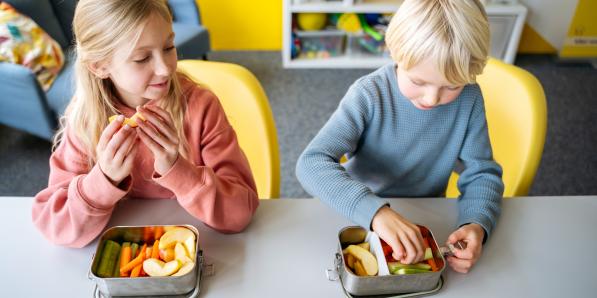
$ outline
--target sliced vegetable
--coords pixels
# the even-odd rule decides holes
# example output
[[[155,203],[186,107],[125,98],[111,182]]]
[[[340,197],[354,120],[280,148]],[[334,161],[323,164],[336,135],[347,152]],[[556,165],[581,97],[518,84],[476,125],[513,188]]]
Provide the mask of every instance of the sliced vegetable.
[[[106,278],[107,277],[112,277],[116,260],[120,252],[120,245],[114,241],[110,240],[105,241],[105,242],[97,272],[96,272],[98,276]]]
[[[126,273],[120,273],[120,268],[124,267],[126,264],[130,262],[132,255],[131,245],[130,242],[124,242],[121,249],[119,266],[118,273],[121,277],[126,277],[129,275]]]
[[[145,259],[145,255],[146,245],[145,243],[140,250],[140,254],[134,259],[125,265],[124,267],[120,268],[120,273],[122,274],[132,270],[133,269],[140,264],[142,264]]]
[[[391,274],[401,275],[410,274],[425,273],[432,272],[428,270],[415,269],[411,268],[400,268],[394,273]]]
[[[435,272],[440,270],[439,269],[437,265],[436,266],[435,260],[433,256],[433,254],[431,254],[431,258],[427,259],[426,259],[428,263],[431,267],[431,270]],[[423,238],[423,243],[426,250],[426,256],[427,254],[427,250],[431,250],[427,236]]]
[[[388,262],[388,267],[390,272],[394,274],[397,270],[402,269],[413,269],[429,271],[431,270],[431,266],[430,265],[425,263],[407,264],[403,264],[399,262]]]

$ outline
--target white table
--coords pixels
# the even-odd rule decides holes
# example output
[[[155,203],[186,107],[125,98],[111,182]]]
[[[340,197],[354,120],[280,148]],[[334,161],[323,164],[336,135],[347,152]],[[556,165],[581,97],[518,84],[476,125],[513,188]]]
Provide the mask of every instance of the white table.
[[[189,222],[200,229],[200,239],[207,261],[215,265],[215,275],[203,280],[201,297],[343,297],[340,284],[326,280],[325,270],[332,267],[338,231],[351,223],[317,200],[307,199],[283,199],[279,200],[262,201],[252,223],[244,233],[232,235],[221,234],[211,230],[189,215],[174,201],[160,200],[150,201],[128,200],[120,204],[108,225],[180,224]],[[597,196],[581,197],[529,197],[505,200],[501,219],[491,239],[486,245],[484,255],[469,274],[460,274],[448,269],[445,274],[445,286],[435,297],[597,297]],[[3,297],[90,297],[94,286],[87,278],[91,258],[96,242],[80,250],[55,246],[47,242],[31,223],[31,197],[0,197],[0,225],[3,229],[0,253],[0,283]],[[391,199],[392,205],[412,220],[430,227],[439,241],[444,241],[456,223],[456,201],[444,199]]]

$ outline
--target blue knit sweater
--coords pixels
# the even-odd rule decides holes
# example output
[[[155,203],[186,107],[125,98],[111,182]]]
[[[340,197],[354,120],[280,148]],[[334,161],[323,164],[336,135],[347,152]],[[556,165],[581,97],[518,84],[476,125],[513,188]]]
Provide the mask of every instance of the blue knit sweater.
[[[479,223],[489,236],[500,213],[503,190],[502,169],[493,159],[487,128],[483,98],[478,84],[467,85],[453,102],[428,110],[419,110],[399,91],[394,64],[389,64],[357,80],[350,88],[331,117],[301,155],[296,165],[296,174],[304,189],[356,223],[368,229],[374,216],[379,208],[386,204],[380,197],[439,197],[444,196],[450,174],[459,160],[464,168],[458,181],[460,193],[458,226],[468,223]],[[349,159],[341,166],[339,159],[346,154]]]

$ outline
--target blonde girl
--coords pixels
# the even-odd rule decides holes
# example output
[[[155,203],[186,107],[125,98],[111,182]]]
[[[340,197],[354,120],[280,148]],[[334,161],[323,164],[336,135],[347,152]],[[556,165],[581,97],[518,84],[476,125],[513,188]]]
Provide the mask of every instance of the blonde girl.
[[[248,224],[258,205],[255,185],[247,160],[239,147],[235,133],[230,125],[216,96],[208,90],[198,86],[176,70],[177,60],[171,16],[164,0],[80,0],[77,6],[73,22],[73,30],[76,37],[76,53],[75,70],[76,90],[62,120],[62,127],[55,137],[55,149],[50,159],[50,175],[48,187],[37,194],[32,211],[33,221],[40,231],[53,243],[80,248],[92,241],[106,225],[115,206],[124,197],[151,199],[174,199],[191,214],[213,228],[223,232],[239,232]],[[132,127],[123,121],[136,114],[142,115],[137,121],[139,127]],[[113,115],[120,115],[109,124],[108,118]]]

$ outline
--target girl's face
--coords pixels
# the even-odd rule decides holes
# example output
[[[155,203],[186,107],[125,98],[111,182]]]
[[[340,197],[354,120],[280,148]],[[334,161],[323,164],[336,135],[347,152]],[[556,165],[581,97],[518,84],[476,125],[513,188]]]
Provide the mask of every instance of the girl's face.
[[[132,50],[127,46],[120,47],[115,52],[113,58],[107,68],[110,78],[117,90],[120,100],[126,105],[133,108],[144,104],[151,100],[162,99],[167,95],[170,87],[172,74],[176,71],[177,63],[177,56],[174,44],[174,35],[171,24],[157,14],[152,14],[146,23],[137,42]]]
[[[455,100],[461,92],[464,86],[456,86],[449,83],[441,72],[437,68],[432,59],[427,59],[406,70],[399,64],[397,70],[397,78],[399,88],[402,94],[408,98],[415,107],[421,110],[429,110],[440,105],[445,105]]]

